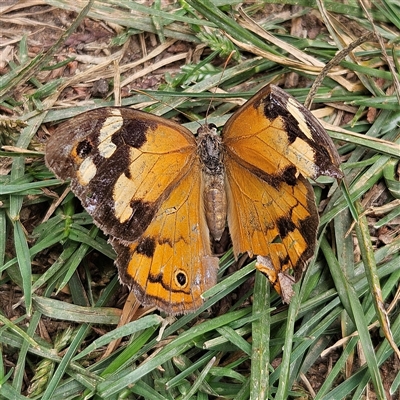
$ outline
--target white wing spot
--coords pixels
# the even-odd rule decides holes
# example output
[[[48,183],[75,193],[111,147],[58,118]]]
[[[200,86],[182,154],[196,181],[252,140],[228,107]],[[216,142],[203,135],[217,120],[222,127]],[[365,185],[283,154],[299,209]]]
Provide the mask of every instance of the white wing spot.
[[[87,157],[81,164],[77,173],[78,180],[81,185],[86,186],[96,174],[97,170],[97,169],[91,157]]]
[[[313,140],[313,138],[305,119],[303,114],[300,109],[299,111],[298,104],[291,98],[289,98],[287,104],[287,108],[288,110],[297,121],[302,132],[311,140]]]
[[[114,116],[108,117],[105,121],[100,131],[99,138],[99,144],[98,149],[101,156],[105,158],[108,158],[112,156],[116,149],[116,145],[112,141],[112,137],[114,133],[120,130],[123,125],[123,119],[121,115],[118,110],[113,110]]]

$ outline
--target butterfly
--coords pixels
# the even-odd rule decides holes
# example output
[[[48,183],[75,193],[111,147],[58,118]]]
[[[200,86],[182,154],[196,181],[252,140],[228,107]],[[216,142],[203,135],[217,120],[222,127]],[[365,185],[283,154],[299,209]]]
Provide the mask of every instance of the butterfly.
[[[243,253],[259,256],[259,269],[264,269],[277,290],[281,289],[278,277],[293,270],[297,280],[314,253],[319,219],[312,187],[307,178],[314,180],[321,175],[342,179],[339,156],[329,136],[315,117],[291,96],[277,86],[265,86],[231,116],[219,135],[214,125],[206,124],[200,127],[196,136],[180,124],[151,114],[126,107],[105,107],[86,112],[61,124],[49,139],[46,148],[46,163],[59,179],[71,181],[71,189],[98,226],[108,235],[115,252],[120,281],[131,289],[142,304],[155,306],[169,314],[191,313],[203,305],[202,293],[217,283],[218,258],[211,251],[211,239],[218,241],[228,224],[235,257]]]

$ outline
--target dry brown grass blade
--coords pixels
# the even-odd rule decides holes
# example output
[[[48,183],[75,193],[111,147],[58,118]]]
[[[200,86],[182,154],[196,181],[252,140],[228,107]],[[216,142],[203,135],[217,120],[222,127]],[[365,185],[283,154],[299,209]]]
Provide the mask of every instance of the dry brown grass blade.
[[[146,308],[142,309],[138,312],[139,308],[141,305],[138,301],[133,292],[129,292],[129,293],[124,305],[117,327],[121,327],[132,321],[136,320],[140,318],[149,312],[154,310],[154,307],[150,308]],[[109,343],[106,350],[102,356],[102,359],[106,358],[116,350],[119,346],[121,342],[122,338],[119,338]]]
[[[275,45],[279,48],[287,52],[294,57],[300,62],[304,64],[309,66],[324,67],[325,64],[321,61],[311,56],[292,45],[272,35],[265,30],[245,13],[241,7],[238,11],[243,19],[240,23],[243,27],[253,32],[269,42]],[[286,57],[283,58],[287,59]]]
[[[0,15],[7,14],[7,13],[22,9],[28,8],[33,6],[37,6],[47,4],[45,1],[41,0],[27,0],[29,1],[18,2],[15,4],[6,4],[4,1],[3,4],[0,4]]]
[[[162,60],[154,64],[150,65],[142,70],[132,75],[128,78],[121,82],[121,87],[125,86],[131,82],[137,79],[153,72],[165,66],[176,62],[177,61],[181,60],[186,59],[187,55],[187,53],[181,53],[176,55],[175,55]]]
[[[322,70],[322,66],[317,66],[309,65],[291,59],[287,57],[283,56],[276,55],[261,49],[253,45],[237,40],[231,36],[226,34],[232,42],[240,48],[244,50],[253,54],[257,55],[281,65],[284,65],[300,71],[307,71],[309,74],[316,75]]]
[[[161,54],[165,51],[176,42],[176,39],[168,39],[163,43],[158,46],[153,50],[149,53],[143,56],[140,60],[120,66],[121,72],[122,73],[134,68],[151,60]]]
[[[49,62],[54,54],[58,51],[65,41],[79,25],[87,14],[94,0],[90,0],[83,8],[79,10],[79,13],[75,20],[67,30],[60,36],[55,44],[45,53],[37,56],[36,58],[26,65],[20,66],[18,72],[10,81],[2,91],[0,88],[0,98],[7,94],[10,87],[14,89],[19,85],[27,81],[28,80],[41,70],[41,68]]]
[[[91,18],[100,20],[115,25],[117,20],[119,25],[125,28],[132,28],[157,34],[157,31],[149,15],[142,12],[136,12],[133,7],[131,10],[129,7],[119,8],[108,2],[95,1],[88,15]],[[172,21],[172,18],[169,24],[163,27],[164,31],[172,36],[184,40],[190,40],[193,42],[195,38],[191,29],[184,24]],[[45,4],[71,11],[78,11],[86,4],[86,0],[46,0]]]
[[[273,36],[262,28],[242,11],[240,11],[242,18],[241,25],[245,28],[260,36],[267,41],[275,45],[297,59],[297,61],[285,56],[276,55],[244,42],[239,41],[227,35],[238,47],[269,60],[296,70],[303,71],[312,75],[320,74],[325,67],[325,64],[317,59],[309,55],[288,43]],[[347,70],[337,66],[329,69],[328,76],[339,83],[341,85],[345,87],[354,89],[354,85],[342,76],[349,72]]]
[[[278,64],[286,66],[296,70],[305,72],[311,75],[317,75],[322,72],[322,67],[305,64],[301,62],[295,61],[287,57],[283,56],[278,56],[252,45],[239,41],[228,35],[227,35],[233,43],[239,47],[244,50],[262,57],[266,59],[274,62]],[[339,83],[341,85],[345,87],[351,87],[354,85],[346,79],[339,75],[344,75],[348,73],[348,70],[344,69],[340,69],[340,70],[333,72],[328,73],[328,76]]]
[[[344,38],[343,32],[339,33],[337,28],[340,24],[336,22],[336,24],[332,24],[332,18],[329,13],[328,13],[322,0],[316,0],[316,2],[318,9],[327,29],[334,40],[339,49],[341,49],[355,39],[350,37]]]
[[[320,85],[325,77],[329,75],[329,71],[335,68],[347,55],[352,54],[352,51],[363,43],[373,38],[375,33],[369,32],[353,42],[348,46],[335,55],[324,67],[319,75],[315,80],[312,85],[305,101],[304,105],[308,108],[311,106],[312,100],[317,92],[317,90]],[[347,90],[352,91],[359,86],[349,82],[350,85],[345,86]]]
[[[67,87],[75,85],[81,82],[89,82],[97,80],[100,74],[104,79],[111,78],[115,78],[116,71],[115,68],[115,62],[121,59],[129,42],[126,42],[122,49],[106,57],[98,57],[94,58],[90,56],[81,56],[79,55],[75,58],[81,62],[85,62],[89,64],[96,64],[81,72],[72,77],[62,85],[60,92]],[[170,39],[160,45],[148,54],[137,61],[123,65],[118,65],[119,74],[122,74],[150,61],[165,51],[177,41],[174,39]],[[182,54],[176,55],[145,68],[132,75],[120,83],[120,89],[139,77],[144,76],[153,71],[164,66],[182,59],[186,58],[186,53]]]

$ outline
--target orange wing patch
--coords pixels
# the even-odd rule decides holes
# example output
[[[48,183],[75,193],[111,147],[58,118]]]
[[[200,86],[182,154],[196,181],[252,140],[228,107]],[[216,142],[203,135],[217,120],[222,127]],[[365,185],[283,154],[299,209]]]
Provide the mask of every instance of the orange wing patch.
[[[300,275],[314,251],[318,224],[318,215],[315,204],[313,191],[311,185],[300,175],[295,185],[291,185],[278,176],[274,176],[274,182],[269,182],[259,177],[236,162],[228,156],[226,161],[227,171],[228,221],[235,255],[246,252],[251,255],[269,256],[276,271],[282,271],[295,270]]]
[[[190,169],[196,158],[196,143],[191,132],[177,124],[150,114],[130,109],[120,108],[104,108],[82,114],[75,118],[72,124],[67,122],[58,128],[57,135],[52,136],[47,144],[46,153],[47,165],[62,179],[71,179],[72,189],[96,223],[104,232],[129,243],[139,237],[154,217],[158,209],[185,173]]]
[[[285,175],[290,168],[294,166],[301,175],[315,179],[322,174],[341,178],[342,174],[338,167],[340,161],[336,151],[328,135],[315,117],[304,107],[278,87],[271,85],[262,89],[239,109],[227,122],[223,131],[223,141],[230,156],[239,159],[241,164],[262,173],[274,176]]]

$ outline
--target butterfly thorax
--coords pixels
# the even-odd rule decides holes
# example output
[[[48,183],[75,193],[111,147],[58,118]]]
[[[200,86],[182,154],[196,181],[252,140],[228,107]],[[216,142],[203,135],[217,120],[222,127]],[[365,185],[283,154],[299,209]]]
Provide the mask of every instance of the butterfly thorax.
[[[217,133],[216,127],[212,124],[208,125],[203,125],[198,131],[197,143],[198,145],[198,153],[202,167],[203,189],[203,198],[206,219],[208,227],[213,238],[218,241],[221,237],[226,225],[227,207],[226,193],[224,183],[225,177],[225,169],[223,163],[223,147],[221,138]]]

